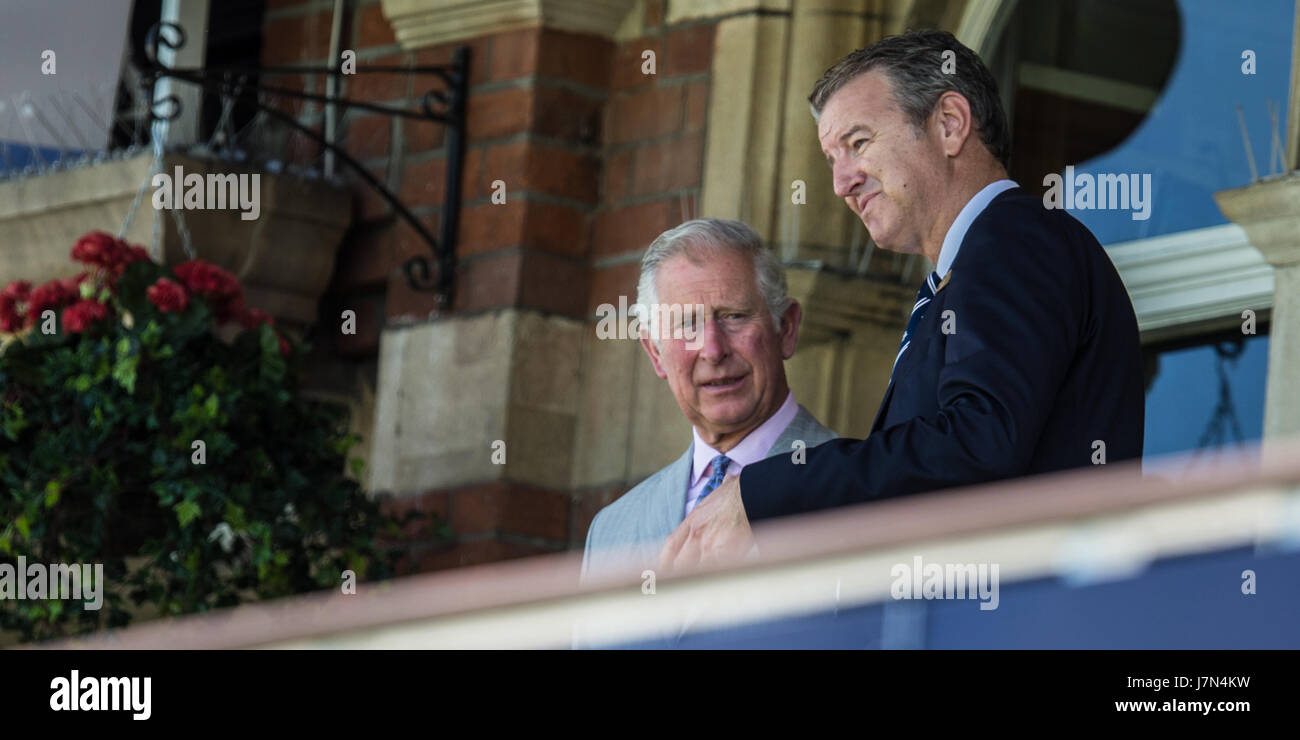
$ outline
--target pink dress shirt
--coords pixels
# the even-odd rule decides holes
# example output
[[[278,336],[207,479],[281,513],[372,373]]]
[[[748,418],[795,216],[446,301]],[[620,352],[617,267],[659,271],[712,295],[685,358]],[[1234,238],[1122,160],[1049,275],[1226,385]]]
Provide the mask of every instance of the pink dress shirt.
[[[780,408],[732,449],[725,453],[721,453],[703,441],[698,431],[694,429],[693,464],[684,515],[689,515],[698,502],[699,497],[712,474],[711,463],[718,454],[725,454],[730,461],[725,475],[738,475],[745,465],[765,458],[772,446],[797,415],[798,405],[791,390]]]

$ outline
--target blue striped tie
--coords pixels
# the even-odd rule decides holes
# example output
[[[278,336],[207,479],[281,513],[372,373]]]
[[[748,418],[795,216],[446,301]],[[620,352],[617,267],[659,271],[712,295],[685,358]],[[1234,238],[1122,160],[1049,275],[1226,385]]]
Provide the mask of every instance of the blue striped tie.
[[[895,369],[899,359],[910,344],[911,338],[916,326],[925,315],[925,308],[933,299],[942,280],[937,272],[932,272],[917,292],[917,300],[911,312],[894,364]]]
[[[719,486],[724,479],[726,470],[731,461],[724,455],[719,454],[711,462],[712,474],[702,491],[696,502],[696,507],[703,501],[705,497]]]

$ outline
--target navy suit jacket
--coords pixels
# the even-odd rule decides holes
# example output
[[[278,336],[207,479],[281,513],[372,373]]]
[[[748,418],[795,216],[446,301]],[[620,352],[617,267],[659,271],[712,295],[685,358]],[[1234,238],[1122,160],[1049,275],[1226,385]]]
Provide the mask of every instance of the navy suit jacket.
[[[863,440],[841,438],[808,449],[804,464],[795,464],[787,454],[746,466],[741,474],[742,501],[751,521],[939,489],[1094,464],[1097,440],[1104,443],[1105,463],[1141,457],[1144,428],[1144,376],[1137,324],[1131,301],[1108,255],[1087,228],[1063,210],[1046,210],[1040,198],[1018,187],[998,194],[969,226],[945,284],[925,310],[909,346],[899,359],[869,436]]]

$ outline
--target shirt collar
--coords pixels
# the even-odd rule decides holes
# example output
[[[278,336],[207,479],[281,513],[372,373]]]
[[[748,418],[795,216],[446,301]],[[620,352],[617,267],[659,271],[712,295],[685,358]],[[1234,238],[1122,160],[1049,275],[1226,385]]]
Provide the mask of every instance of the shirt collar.
[[[1009,179],[1001,179],[986,186],[973,196],[959,213],[944,238],[936,267],[936,271],[941,278],[950,270],[968,230],[971,224],[997,195],[1011,188],[1018,187],[1017,183]]]
[[[764,459],[781,434],[797,414],[798,406],[791,390],[779,409],[726,453],[721,453],[705,442],[694,427],[693,466],[690,484],[695,485],[705,473],[713,459],[720,454],[724,454],[732,461],[742,466]]]

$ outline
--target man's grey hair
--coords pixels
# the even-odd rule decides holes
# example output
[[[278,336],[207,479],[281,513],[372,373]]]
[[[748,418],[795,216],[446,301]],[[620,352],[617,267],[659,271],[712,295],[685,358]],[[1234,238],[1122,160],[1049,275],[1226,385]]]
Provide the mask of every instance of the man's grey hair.
[[[757,286],[770,314],[775,328],[780,332],[781,318],[791,303],[784,269],[775,253],[764,245],[759,234],[746,224],[733,220],[707,218],[688,221],[663,233],[650,244],[642,260],[634,310],[641,322],[648,323],[648,328],[657,345],[660,336],[658,324],[659,310],[653,310],[660,304],[656,284],[657,273],[663,263],[676,256],[684,256],[698,264],[708,254],[726,250],[745,255],[754,266]]]
[[[818,118],[830,98],[851,80],[876,68],[882,69],[890,83],[895,103],[918,129],[923,128],[941,96],[947,91],[954,91],[964,96],[969,103],[974,124],[985,147],[1004,167],[1008,166],[1011,149],[1010,135],[995,79],[978,55],[946,31],[924,30],[884,38],[867,47],[853,52],[831,67],[816,84],[809,98],[814,118]],[[944,52],[953,52],[946,61]]]

